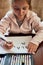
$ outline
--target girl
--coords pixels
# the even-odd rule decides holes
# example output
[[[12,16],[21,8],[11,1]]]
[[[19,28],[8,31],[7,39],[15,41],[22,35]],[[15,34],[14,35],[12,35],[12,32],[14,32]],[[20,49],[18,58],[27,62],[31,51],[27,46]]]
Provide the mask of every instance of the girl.
[[[12,0],[12,11],[10,11],[1,19],[0,24],[0,34],[3,34],[4,35],[7,29],[10,27],[9,33],[10,32],[19,34],[17,33],[29,34],[27,33],[32,33],[33,28],[34,29],[36,33],[37,33],[35,37],[34,36],[32,40],[31,40],[29,45],[28,46],[28,51],[31,52],[35,52],[37,49],[39,45],[43,40],[43,24],[41,27],[42,22],[41,24],[40,19],[37,15],[37,14],[31,11],[31,1],[29,0]],[[14,45],[11,44],[7,44],[8,48],[10,48]]]
[[[28,34],[32,33],[33,28],[34,29],[36,33],[36,34],[33,38],[28,45],[28,52],[32,53],[36,51],[39,45],[43,40],[43,25],[40,24],[43,24],[39,21],[41,21],[39,17],[38,17],[36,13],[32,12],[31,8],[32,10],[31,5],[31,0],[12,0],[12,11],[10,11],[1,19],[0,24],[0,35],[2,32],[4,36],[5,33],[6,31],[10,26],[10,28],[9,32],[16,33],[16,34],[21,33],[26,34],[30,33]],[[7,44],[6,42],[6,45],[5,44],[3,45],[6,46],[10,49],[11,48],[12,48],[13,45],[11,44]],[[3,64],[6,65],[6,63]],[[8,64],[10,65],[10,63]],[[7,59],[7,56],[6,57]],[[10,57],[9,56],[9,58],[10,58]]]

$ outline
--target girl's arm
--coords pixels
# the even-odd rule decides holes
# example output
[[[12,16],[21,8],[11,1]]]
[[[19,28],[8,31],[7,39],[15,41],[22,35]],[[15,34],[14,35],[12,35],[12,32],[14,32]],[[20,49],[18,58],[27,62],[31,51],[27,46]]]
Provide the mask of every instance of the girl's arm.
[[[28,52],[35,54],[33,53],[36,52],[39,45],[43,40],[43,22],[41,22],[40,18],[36,15],[35,15],[31,17],[30,22],[31,22],[31,26],[32,30],[34,29],[36,33],[36,34],[32,39],[30,42],[27,47],[28,48]]]
[[[36,33],[36,34],[30,42],[35,43],[33,44],[39,45],[43,40],[43,21],[42,23],[40,19],[37,15],[35,16],[34,16],[30,19],[33,20],[32,25],[32,29],[34,29]]]
[[[8,15],[6,15],[1,19],[0,24],[0,36],[1,42],[3,39],[3,41],[7,43],[8,44],[4,44],[3,42],[4,46],[8,46],[6,47],[11,48],[13,44],[9,44],[9,43],[5,36],[4,35],[9,27],[10,25],[11,20],[10,19]]]

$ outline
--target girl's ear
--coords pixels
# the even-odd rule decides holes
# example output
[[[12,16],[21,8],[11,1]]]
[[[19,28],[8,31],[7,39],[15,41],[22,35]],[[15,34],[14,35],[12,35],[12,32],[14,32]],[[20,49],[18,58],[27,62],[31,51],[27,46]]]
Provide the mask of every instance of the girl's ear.
[[[12,9],[14,6],[14,1],[11,5]]]
[[[11,0],[11,4],[12,3],[16,0]]]
[[[32,0],[26,0],[29,6],[29,9],[32,10],[31,1]]]

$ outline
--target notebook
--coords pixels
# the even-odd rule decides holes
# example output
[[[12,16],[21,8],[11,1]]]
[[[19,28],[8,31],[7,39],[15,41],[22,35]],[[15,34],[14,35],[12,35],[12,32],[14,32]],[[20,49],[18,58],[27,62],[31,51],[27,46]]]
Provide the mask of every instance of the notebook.
[[[35,35],[30,35],[26,34],[28,35],[10,35],[12,36],[8,35],[10,36],[5,36],[5,38],[9,41],[13,42],[13,48],[7,50],[4,48],[2,47],[4,46],[0,46],[0,54],[4,54],[11,53],[28,53],[28,51],[26,47],[28,45],[32,38],[32,36],[33,36]]]

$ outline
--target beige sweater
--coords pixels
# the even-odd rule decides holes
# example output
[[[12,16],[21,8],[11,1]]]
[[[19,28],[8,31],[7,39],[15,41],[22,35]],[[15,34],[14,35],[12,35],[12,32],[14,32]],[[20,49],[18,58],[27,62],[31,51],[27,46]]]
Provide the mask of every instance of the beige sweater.
[[[6,12],[8,13],[1,19],[0,24],[0,32],[4,34],[5,34],[8,28],[10,28],[10,32],[17,33],[25,33],[23,34],[31,33],[33,29],[35,30],[36,34],[30,42],[31,42],[38,45],[40,43],[43,41],[43,21],[42,23],[40,19],[37,15],[37,14],[31,11],[28,11],[26,16],[24,20],[22,26],[21,24],[20,28],[17,22],[17,20],[13,13],[13,11],[8,11],[10,12]]]

